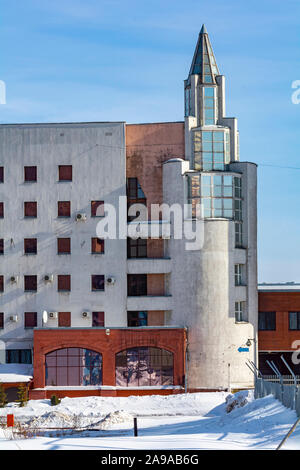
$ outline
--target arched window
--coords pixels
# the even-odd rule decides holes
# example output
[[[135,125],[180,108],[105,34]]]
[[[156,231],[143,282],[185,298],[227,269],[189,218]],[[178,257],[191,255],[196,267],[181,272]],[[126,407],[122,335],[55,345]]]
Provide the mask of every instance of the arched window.
[[[45,362],[46,386],[79,386],[102,385],[102,355],[99,353],[91,350],[80,348],[66,348],[64,349],[59,349],[47,354]]]
[[[169,385],[173,385],[173,353],[166,350],[152,347],[138,347],[122,351],[116,354],[116,385],[124,387],[133,387]]]

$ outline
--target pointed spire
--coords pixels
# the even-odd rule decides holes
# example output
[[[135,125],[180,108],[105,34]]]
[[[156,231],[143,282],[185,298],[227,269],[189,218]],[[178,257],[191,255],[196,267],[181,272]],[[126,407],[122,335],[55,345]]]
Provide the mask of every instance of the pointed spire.
[[[215,84],[215,76],[220,74],[219,72],[212,49],[206,28],[204,24],[203,24],[200,32],[195,51],[192,63],[189,74],[189,79],[191,75],[199,75],[201,83],[206,84]]]

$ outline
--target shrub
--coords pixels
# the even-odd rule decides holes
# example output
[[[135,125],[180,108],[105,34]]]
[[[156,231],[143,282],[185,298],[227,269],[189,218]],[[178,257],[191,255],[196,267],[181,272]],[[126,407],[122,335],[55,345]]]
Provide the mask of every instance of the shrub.
[[[56,396],[57,395],[52,395],[51,398],[51,406],[56,406],[60,404],[61,403],[61,399]]]
[[[17,393],[18,397],[17,402],[19,403],[19,407],[23,407],[27,405],[28,399],[28,389],[26,385],[25,384],[21,384],[18,388],[18,392]]]
[[[7,393],[6,395],[5,390],[2,384],[0,384],[0,408],[4,408],[7,404],[8,403],[7,398]]]

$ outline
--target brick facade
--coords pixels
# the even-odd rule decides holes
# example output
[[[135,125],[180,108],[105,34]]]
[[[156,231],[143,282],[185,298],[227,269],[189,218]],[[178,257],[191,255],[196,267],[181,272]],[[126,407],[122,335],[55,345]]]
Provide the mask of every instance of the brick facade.
[[[54,393],[63,396],[113,395],[124,396],[131,394],[176,393],[176,389],[166,390],[151,390],[151,392],[144,390],[98,390],[84,390],[84,386],[79,390],[60,390],[45,390],[45,355],[50,352],[62,348],[79,347],[89,349],[101,353],[103,362],[103,387],[116,387],[115,370],[115,355],[122,350],[135,347],[150,346],[165,349],[174,354],[174,386],[184,387],[185,377],[185,361],[186,331],[180,328],[160,329],[153,329],[149,328],[140,330],[127,328],[129,329],[110,329],[108,335],[105,329],[38,329],[34,331],[34,389],[30,391],[30,398],[36,399],[50,396]]]

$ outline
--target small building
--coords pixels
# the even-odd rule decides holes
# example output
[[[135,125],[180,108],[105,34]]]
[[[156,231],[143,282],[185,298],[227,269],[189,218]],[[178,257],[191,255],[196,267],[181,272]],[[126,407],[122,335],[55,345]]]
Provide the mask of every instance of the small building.
[[[288,282],[286,283],[269,284],[267,283],[259,284],[258,289],[259,294],[258,331],[259,369],[265,375],[274,375],[274,373],[267,363],[267,361],[274,361],[281,374],[286,375],[290,375],[289,371],[281,359],[282,355],[296,375],[300,375],[300,283]]]

